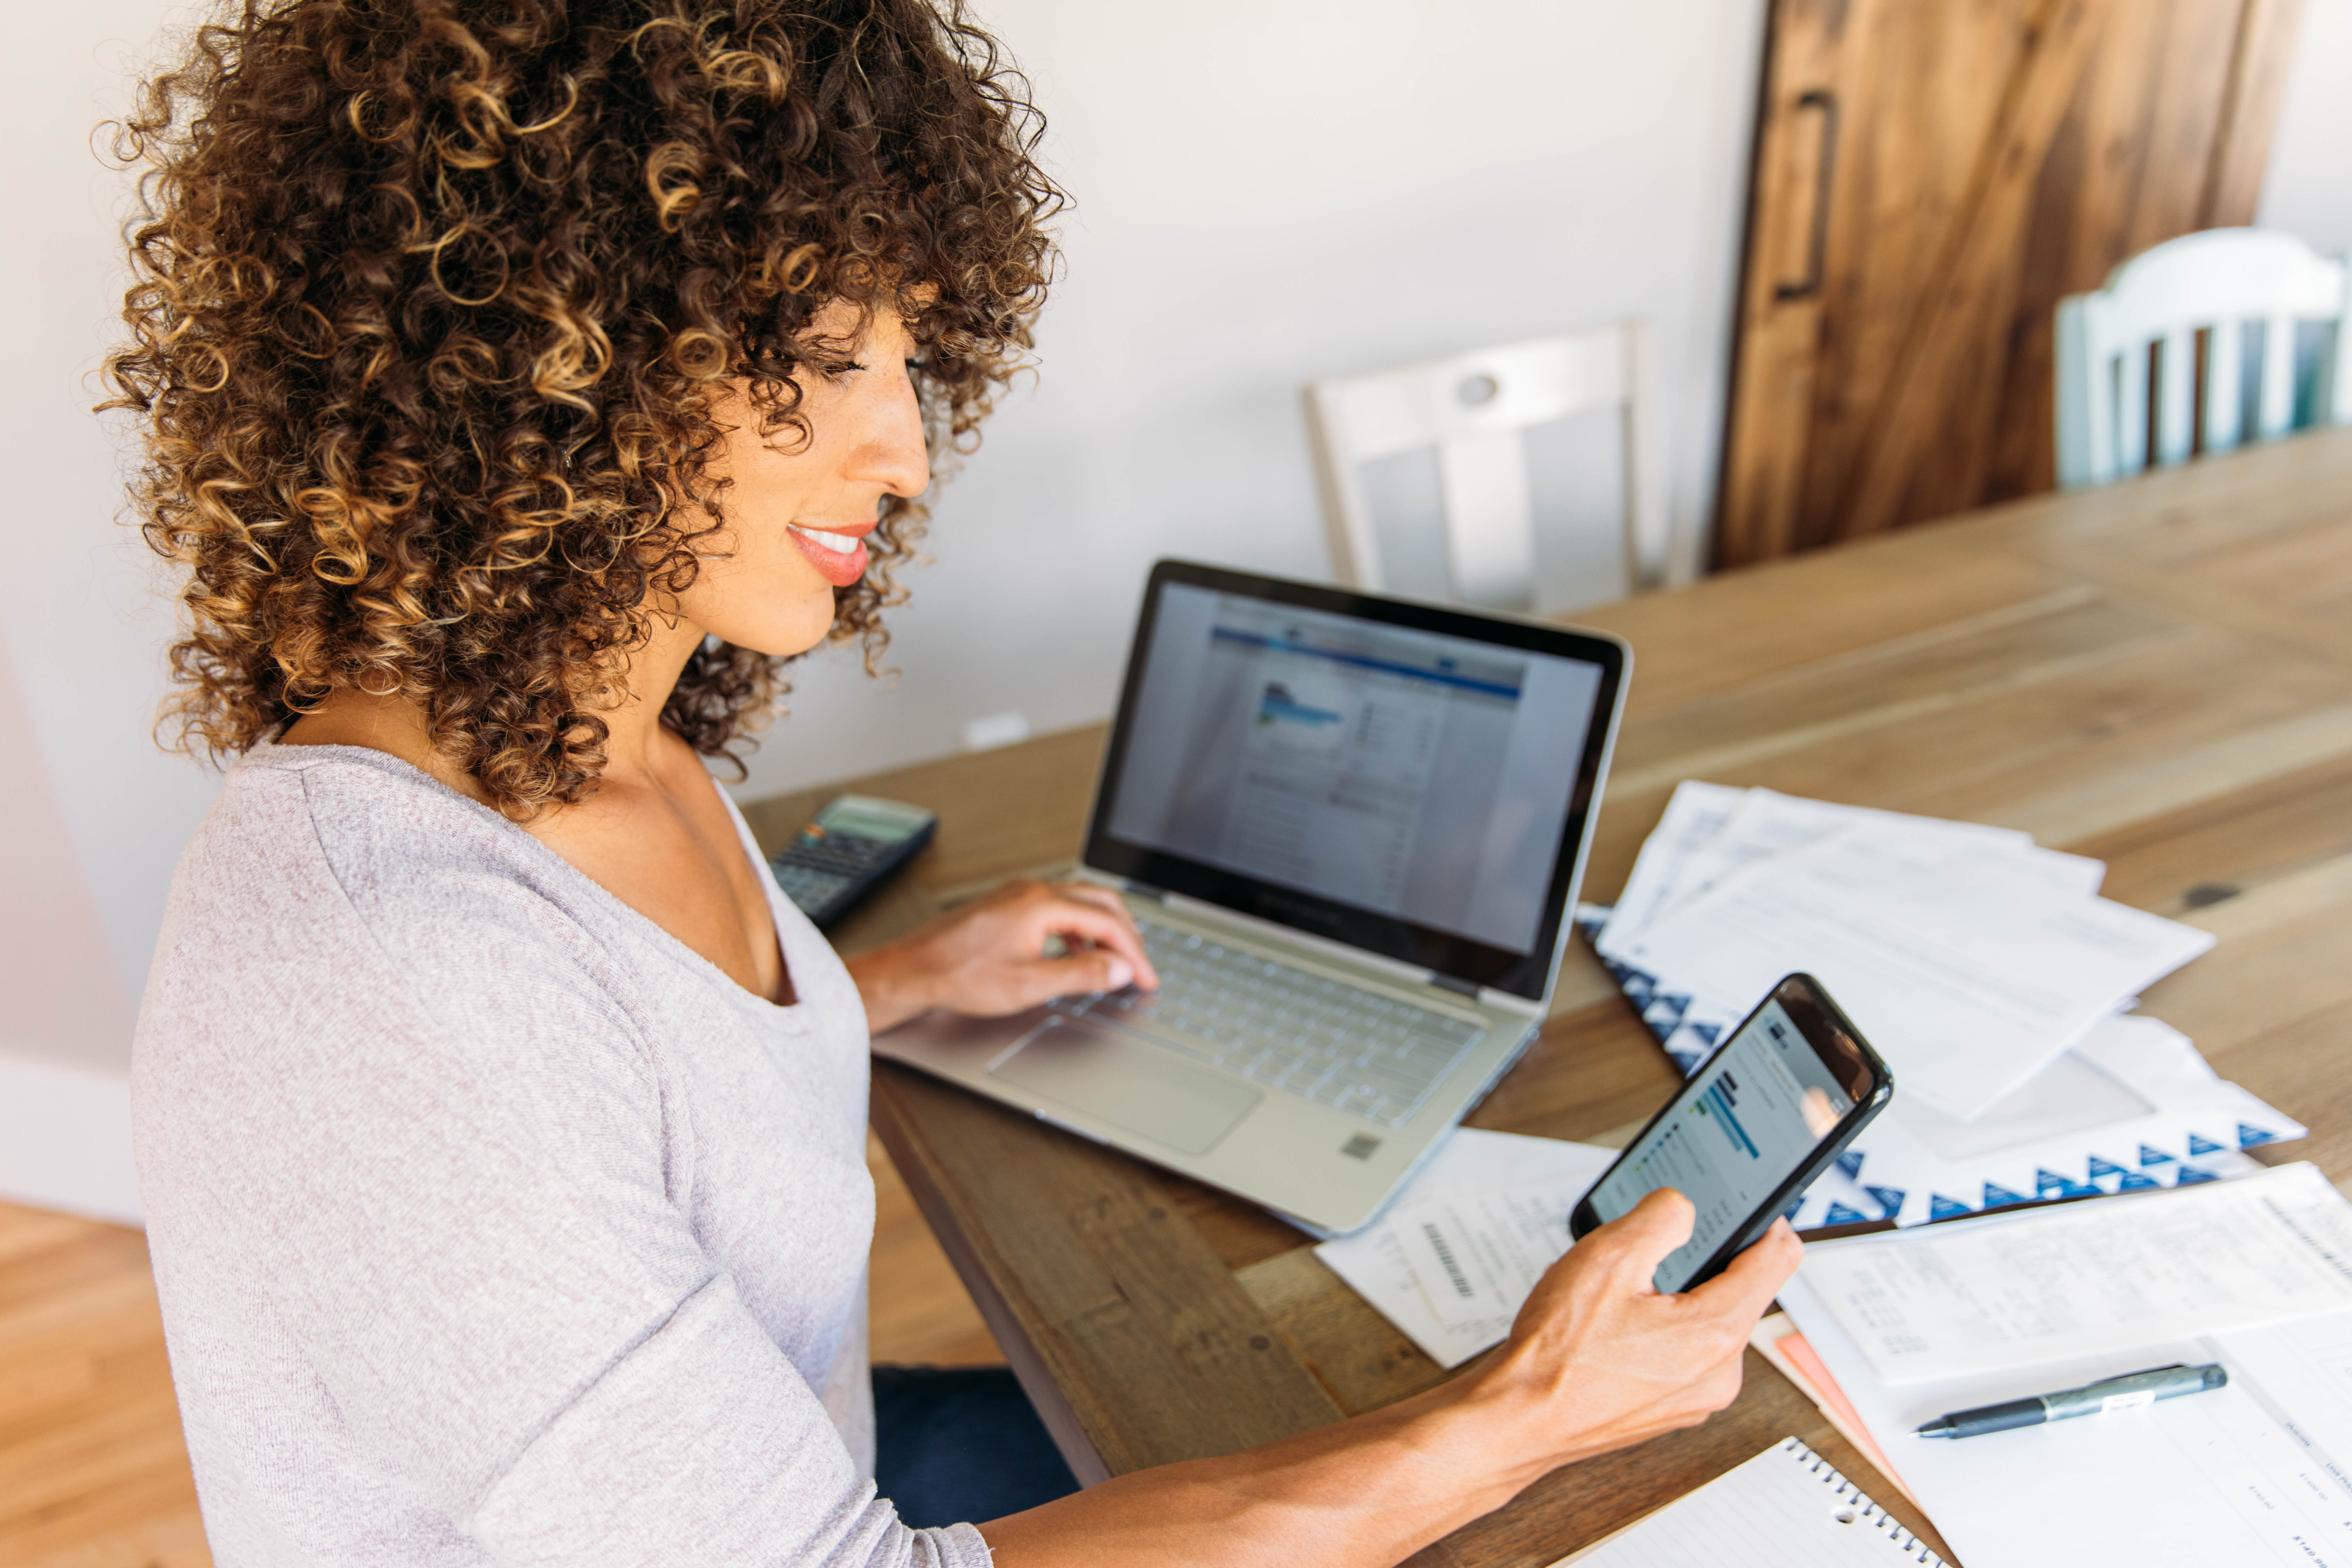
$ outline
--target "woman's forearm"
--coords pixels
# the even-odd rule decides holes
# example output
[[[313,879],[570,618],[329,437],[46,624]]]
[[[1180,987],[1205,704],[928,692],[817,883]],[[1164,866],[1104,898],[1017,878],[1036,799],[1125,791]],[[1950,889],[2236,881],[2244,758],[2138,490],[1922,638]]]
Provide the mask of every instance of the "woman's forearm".
[[[1000,1568],[1187,1568],[1212,1561],[1223,1568],[1350,1568],[1393,1563],[1507,1500],[1555,1463],[1512,1403],[1475,1374],[1381,1410],[1238,1454],[1137,1471],[1045,1506],[982,1525]]]
[[[1470,1373],[1408,1402],[1236,1455],[1133,1473],[1076,1495],[981,1526],[1004,1568],[1171,1568],[1213,1562],[1222,1568],[1368,1568],[1393,1563],[1507,1500],[1557,1467],[1694,1425],[1737,1397],[1746,1337],[1767,1302],[1795,1269],[1802,1250],[1783,1221],[1716,1279],[1688,1293],[1661,1296],[1650,1285],[1659,1262],[1692,1235],[1693,1208],[1678,1193],[1662,1189],[1578,1244],[1538,1282],[1505,1345]]]

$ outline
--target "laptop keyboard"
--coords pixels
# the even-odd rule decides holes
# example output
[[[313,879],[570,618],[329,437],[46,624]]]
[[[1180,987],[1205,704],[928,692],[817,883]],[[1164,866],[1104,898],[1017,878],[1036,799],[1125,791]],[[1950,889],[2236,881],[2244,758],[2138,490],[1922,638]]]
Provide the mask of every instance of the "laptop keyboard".
[[[1131,1026],[1150,1037],[1258,1082],[1387,1126],[1400,1124],[1412,1114],[1486,1032],[1481,1025],[1328,979],[1187,931],[1140,920],[1145,947],[1162,982],[1158,992],[1126,991],[1066,998],[1054,1005],[1058,1012]]]

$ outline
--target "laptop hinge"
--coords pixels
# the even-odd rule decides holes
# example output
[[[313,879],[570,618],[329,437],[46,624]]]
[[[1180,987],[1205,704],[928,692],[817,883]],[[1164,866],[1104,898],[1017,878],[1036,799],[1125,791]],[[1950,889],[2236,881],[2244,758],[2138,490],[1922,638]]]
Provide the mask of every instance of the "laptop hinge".
[[[1429,976],[1429,983],[1436,986],[1469,998],[1475,1002],[1481,999],[1481,988],[1478,984],[1446,974],[1433,972]]]
[[[1168,895],[1165,890],[1150,885],[1131,879],[1125,881],[1123,890],[1131,895],[1162,904],[1166,903]]]

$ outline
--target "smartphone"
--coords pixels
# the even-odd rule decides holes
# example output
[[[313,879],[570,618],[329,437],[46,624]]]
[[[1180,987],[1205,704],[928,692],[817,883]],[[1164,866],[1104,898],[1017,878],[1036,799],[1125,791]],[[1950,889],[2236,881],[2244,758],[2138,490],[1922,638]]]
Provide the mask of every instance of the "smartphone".
[[[1892,1099],[1893,1081],[1885,1065],[1814,978],[1801,973],[1787,976],[1705,1062],[1579,1204],[1570,1219],[1576,1238],[1629,1212],[1651,1191],[1668,1186],[1680,1190],[1697,1210],[1692,1238],[1661,1263],[1653,1279],[1661,1293],[1677,1293],[1710,1279],[1765,1232]]]

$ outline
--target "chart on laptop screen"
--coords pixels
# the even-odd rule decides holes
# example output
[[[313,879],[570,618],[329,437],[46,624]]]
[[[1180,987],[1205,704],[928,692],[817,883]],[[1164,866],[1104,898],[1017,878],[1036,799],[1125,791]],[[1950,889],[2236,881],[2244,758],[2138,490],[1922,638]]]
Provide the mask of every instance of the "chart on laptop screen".
[[[1597,665],[1170,583],[1163,591],[1138,693],[1128,756],[1108,820],[1112,837],[1525,953],[1534,949],[1558,844],[1602,675]]]

